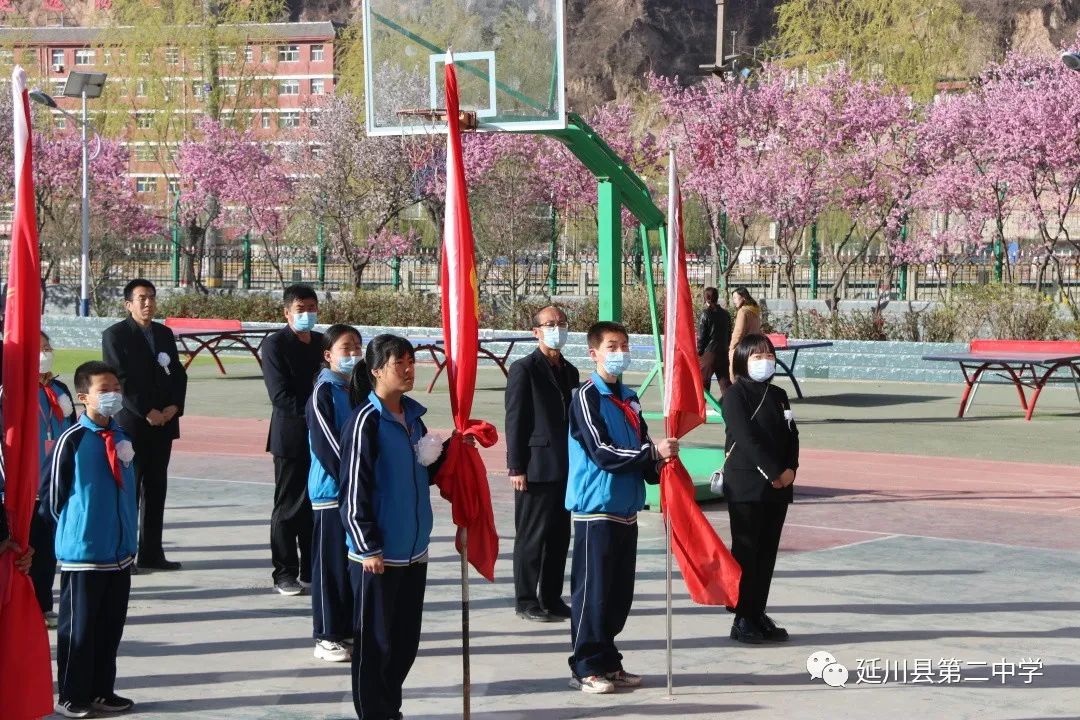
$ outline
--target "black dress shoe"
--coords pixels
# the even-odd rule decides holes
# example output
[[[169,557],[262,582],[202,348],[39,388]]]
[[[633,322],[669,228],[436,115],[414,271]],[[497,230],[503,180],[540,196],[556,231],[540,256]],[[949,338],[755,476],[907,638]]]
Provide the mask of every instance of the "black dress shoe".
[[[560,619],[569,619],[571,616],[571,608],[564,602],[560,600],[556,602],[544,606],[544,610],[553,617]]]
[[[164,558],[156,561],[140,561],[137,563],[139,568],[163,571],[173,571],[180,570],[182,566],[181,562],[169,561]]]
[[[730,637],[736,641],[748,644],[761,644],[764,640],[763,634],[757,623],[748,618],[736,617],[730,632]]]
[[[530,608],[520,609],[516,611],[517,616],[523,619],[535,622],[554,622],[558,619],[548,612],[538,607],[528,607]]]
[[[786,629],[777,625],[767,614],[762,613],[757,623],[765,640],[779,642],[783,642],[789,640],[789,635]]]

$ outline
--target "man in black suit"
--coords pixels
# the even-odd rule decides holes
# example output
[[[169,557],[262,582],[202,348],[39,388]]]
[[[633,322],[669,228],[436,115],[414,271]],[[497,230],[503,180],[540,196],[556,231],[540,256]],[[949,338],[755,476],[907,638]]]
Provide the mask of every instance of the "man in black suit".
[[[311,575],[310,557],[313,527],[313,512],[307,490],[310,456],[305,406],[313,391],[315,377],[323,363],[323,335],[313,331],[317,318],[318,300],[315,291],[304,285],[291,285],[284,290],[284,315],[289,325],[266,338],[262,350],[262,366],[264,379],[272,406],[272,413],[266,449],[274,456],[275,488],[270,534],[274,587],[282,595],[297,595],[310,585]]]
[[[568,409],[572,392],[579,384],[579,371],[562,356],[561,349],[566,342],[568,327],[566,315],[558,307],[548,306],[534,314],[532,331],[539,341],[538,349],[511,365],[505,393],[505,411],[508,473],[515,492],[515,519],[516,533],[513,559],[517,615],[530,621],[546,622],[569,618],[570,610],[561,597],[571,528],[570,515],[565,506],[568,471]]]
[[[186,371],[179,358],[173,332],[163,324],[153,322],[156,311],[156,288],[149,280],[135,278],[124,287],[125,307],[130,317],[109,327],[102,335],[102,350],[104,362],[116,369],[123,391],[123,407],[116,418],[122,429],[131,437],[135,453],[135,464],[139,503],[139,542],[137,564],[141,569],[178,570],[182,564],[166,560],[162,544],[163,516],[166,498],[168,468],[173,440],[179,438],[179,418],[183,413],[187,384]]]

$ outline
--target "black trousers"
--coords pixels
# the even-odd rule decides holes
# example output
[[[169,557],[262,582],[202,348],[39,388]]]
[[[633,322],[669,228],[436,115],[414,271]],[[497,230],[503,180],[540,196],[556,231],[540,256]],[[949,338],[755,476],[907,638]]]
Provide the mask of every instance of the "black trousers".
[[[168,468],[171,456],[172,440],[164,430],[147,426],[133,439],[136,479],[138,490],[139,516],[139,538],[138,561],[142,563],[158,563],[165,559],[162,543],[164,510],[166,501]]]
[[[361,563],[349,561],[349,571],[355,595],[356,622],[351,670],[354,707],[359,720],[398,720],[402,703],[402,686],[415,660],[419,645],[426,582],[427,562],[400,567],[386,567],[382,575],[364,572]]]
[[[312,545],[312,558],[311,595],[313,615],[313,637],[317,640],[328,640],[338,642],[352,637],[354,628],[353,593],[348,573],[348,560],[344,528],[338,507],[314,511],[314,533]]]
[[[37,600],[43,614],[53,610],[53,588],[57,566],[55,554],[55,529],[53,525],[39,516],[40,501],[36,501],[31,521],[29,535],[29,545],[35,549],[29,573],[31,578]]]
[[[515,536],[513,566],[517,610],[538,606],[549,608],[557,606],[561,601],[570,535],[570,513],[565,508],[565,484],[557,482],[541,483],[528,483],[526,491],[515,491]]]
[[[57,640],[57,676],[59,701],[88,705],[94,698],[113,695],[116,676],[116,659],[126,620],[130,587],[130,570],[109,571],[62,571]]]
[[[276,583],[289,579],[309,582],[311,578],[311,552],[313,525],[313,513],[307,491],[307,480],[310,464],[310,455],[299,457],[288,457],[274,456],[275,482],[274,503],[270,525],[270,537],[273,568],[272,580]]]
[[[622,670],[622,657],[615,645],[615,638],[623,629],[633,601],[638,530],[637,525],[604,519],[574,519],[574,545],[571,575],[571,635],[573,653],[568,660],[572,673],[581,678]]]
[[[735,502],[727,504],[732,536],[732,553],[742,569],[736,617],[756,618],[765,613],[781,536],[788,508],[788,503],[754,502]]]

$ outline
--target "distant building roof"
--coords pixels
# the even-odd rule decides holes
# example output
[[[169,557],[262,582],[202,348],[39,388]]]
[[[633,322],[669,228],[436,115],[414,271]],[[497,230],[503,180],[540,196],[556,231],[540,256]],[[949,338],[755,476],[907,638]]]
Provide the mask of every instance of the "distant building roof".
[[[102,27],[74,27],[49,26],[41,27],[0,28],[0,42],[6,43],[42,45],[55,44],[69,45],[82,44],[91,45],[98,41],[101,35],[115,29]],[[249,29],[253,38],[262,37],[275,40],[292,40],[333,38],[335,34],[333,22],[318,22],[272,23],[246,23],[228,27]]]

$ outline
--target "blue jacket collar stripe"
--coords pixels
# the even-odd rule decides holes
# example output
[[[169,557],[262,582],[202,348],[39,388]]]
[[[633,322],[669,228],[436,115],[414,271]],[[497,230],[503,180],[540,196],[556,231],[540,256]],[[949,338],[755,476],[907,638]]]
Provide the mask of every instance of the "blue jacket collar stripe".
[[[58,496],[60,492],[60,470],[62,458],[66,449],[66,445],[74,440],[72,436],[77,433],[81,433],[87,429],[81,422],[71,426],[60,435],[53,450],[50,469],[50,512],[55,522],[59,520]]]
[[[590,381],[579,391],[577,399],[581,407],[582,413],[586,426],[592,437],[595,445],[599,448],[616,455],[628,457],[633,457],[640,453],[639,449],[624,448],[614,445],[603,443],[600,435],[595,426],[595,421],[592,416],[591,410],[586,399],[586,392],[590,385],[595,385],[594,381]],[[610,391],[603,393],[607,386],[601,387],[597,385],[597,389],[603,394],[611,394]]]
[[[321,386],[325,384],[337,384],[332,381],[324,378],[319,380],[313,390],[312,396],[313,400],[314,414],[318,421],[320,429],[330,445],[336,456],[340,459],[340,448],[337,433],[333,431],[331,423],[325,418],[319,410],[319,406],[317,400]]]

